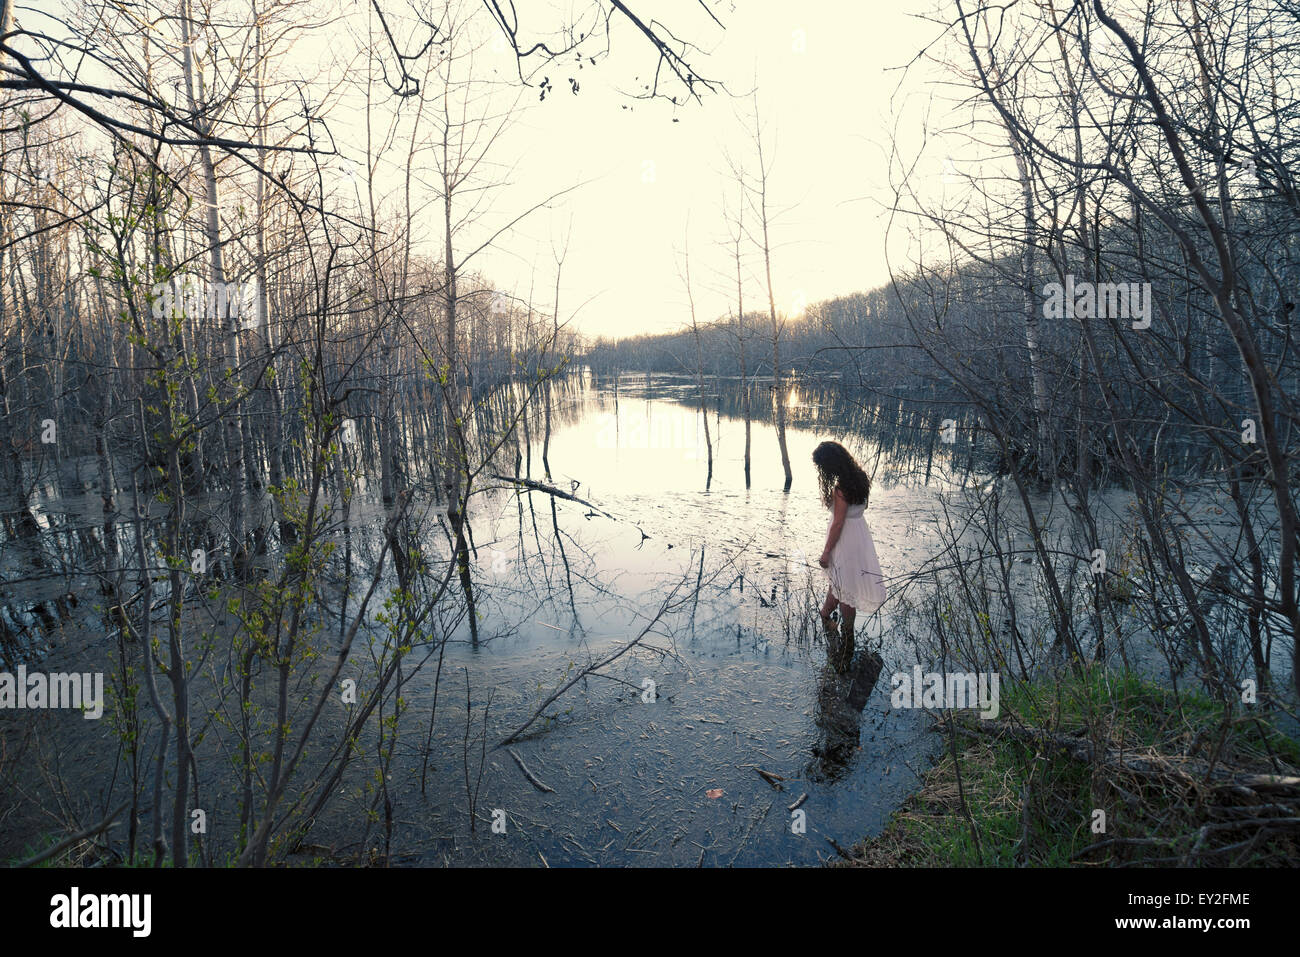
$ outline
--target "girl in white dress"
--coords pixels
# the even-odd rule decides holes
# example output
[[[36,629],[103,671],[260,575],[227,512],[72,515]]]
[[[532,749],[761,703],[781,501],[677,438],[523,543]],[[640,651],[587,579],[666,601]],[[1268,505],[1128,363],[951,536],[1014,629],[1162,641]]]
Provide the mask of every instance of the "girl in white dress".
[[[873,540],[864,516],[870,491],[870,479],[848,451],[837,442],[827,441],[817,446],[812,457],[818,471],[820,492],[823,503],[832,511],[825,547],[818,563],[827,571],[829,586],[821,611],[823,622],[829,627],[832,613],[838,603],[841,614],[841,636],[848,648],[852,647],[853,627],[857,611],[871,613],[878,609],[886,597],[881,571]]]

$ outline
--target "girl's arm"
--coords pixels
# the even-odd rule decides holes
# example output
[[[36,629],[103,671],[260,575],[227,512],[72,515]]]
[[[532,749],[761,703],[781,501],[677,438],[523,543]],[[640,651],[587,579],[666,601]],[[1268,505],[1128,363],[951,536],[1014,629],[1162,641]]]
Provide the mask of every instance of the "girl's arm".
[[[840,491],[835,489],[833,499],[833,518],[828,531],[826,544],[819,561],[820,566],[824,568],[828,567],[831,554],[840,537],[847,513],[848,503]]]

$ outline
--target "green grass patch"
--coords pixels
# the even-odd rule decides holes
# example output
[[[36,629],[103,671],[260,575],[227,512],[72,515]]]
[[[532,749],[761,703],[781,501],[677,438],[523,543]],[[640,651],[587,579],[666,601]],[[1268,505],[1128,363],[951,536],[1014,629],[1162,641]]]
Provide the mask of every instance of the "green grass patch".
[[[1090,866],[1127,864],[1204,866],[1300,864],[1300,826],[1285,823],[1300,814],[1300,741],[1280,732],[1254,711],[1225,705],[1199,693],[1176,692],[1133,676],[1093,667],[1079,674],[1002,686],[1000,720],[987,723],[968,713],[951,716],[956,762],[947,719],[935,729],[945,737],[942,754],[923,778],[923,788],[896,811],[882,834],[851,849],[854,864],[865,866]]]

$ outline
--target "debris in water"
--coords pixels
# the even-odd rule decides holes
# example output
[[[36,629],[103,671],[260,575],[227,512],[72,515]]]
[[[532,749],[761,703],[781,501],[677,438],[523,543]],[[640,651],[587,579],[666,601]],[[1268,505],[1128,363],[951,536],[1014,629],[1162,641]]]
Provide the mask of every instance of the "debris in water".
[[[783,790],[783,786],[780,782],[786,780],[782,777],[758,767],[754,767],[758,774],[762,777],[776,790]]]
[[[506,749],[510,755],[515,761],[526,778],[536,789],[545,793],[555,793],[555,790],[542,782],[529,770],[517,752],[512,748]]]

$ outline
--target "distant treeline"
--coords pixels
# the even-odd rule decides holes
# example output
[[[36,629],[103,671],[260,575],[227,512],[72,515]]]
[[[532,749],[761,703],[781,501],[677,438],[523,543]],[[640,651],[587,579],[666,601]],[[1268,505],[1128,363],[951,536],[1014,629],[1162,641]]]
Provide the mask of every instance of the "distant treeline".
[[[963,264],[940,276],[917,273],[879,288],[812,303],[799,318],[778,319],[783,372],[827,385],[837,382],[867,403],[895,400],[914,412],[933,410],[936,428],[955,409],[965,409],[961,428],[986,428],[992,409],[1013,453],[1031,454],[1036,425],[1031,367],[1026,337],[1026,310],[1032,308],[1037,324],[1037,360],[1044,387],[1044,425],[1055,437],[1057,462],[1073,463],[1081,436],[1101,462],[1115,461],[1116,452],[1096,370],[1088,373],[1079,324],[1085,320],[1097,327],[1102,364],[1117,363],[1108,385],[1133,437],[1145,443],[1148,453],[1171,457],[1185,468],[1201,468],[1213,446],[1204,436],[1204,422],[1191,414],[1179,429],[1180,416],[1197,408],[1201,383],[1214,382],[1220,406],[1249,407],[1252,389],[1237,360],[1235,343],[1214,316],[1211,297],[1176,273],[1151,267],[1177,260],[1167,236],[1145,236],[1145,259],[1132,254],[1133,222],[1116,218],[1098,236],[1113,251],[1104,286],[1076,278],[1041,261],[1030,284],[1023,283],[1017,256]],[[688,324],[676,332],[587,341],[582,359],[596,375],[632,372],[728,377],[740,375],[740,343],[745,343],[747,377],[771,378],[773,324],[767,312],[746,313],[743,324],[733,315],[700,325],[702,371],[698,369],[694,334]],[[1279,325],[1258,330],[1268,356],[1287,357],[1291,311],[1278,302]],[[1168,375],[1167,364],[1189,342],[1193,349],[1175,376]],[[1153,391],[1136,371],[1162,369],[1161,388]],[[1294,388],[1296,369],[1279,360],[1279,373]],[[1077,310],[1116,311],[1116,315],[1075,315]],[[1066,316],[1054,315],[1067,295]],[[1243,264],[1243,270],[1266,271],[1262,265]],[[1126,314],[1131,291],[1135,315]],[[1238,424],[1225,416],[1225,429]]]
[[[909,333],[891,286],[817,302],[795,319],[779,320],[782,360],[794,374],[828,377],[838,374],[853,379],[866,370],[887,371],[892,389],[899,394],[930,393],[933,377],[920,374]],[[587,344],[584,360],[598,376],[621,371],[696,375],[695,333],[686,325],[680,331],[636,336],[615,340],[599,336]],[[705,376],[735,376],[740,374],[739,348],[744,341],[748,376],[767,377],[772,376],[771,347],[774,326],[767,312],[747,312],[742,325],[734,315],[699,325]]]

